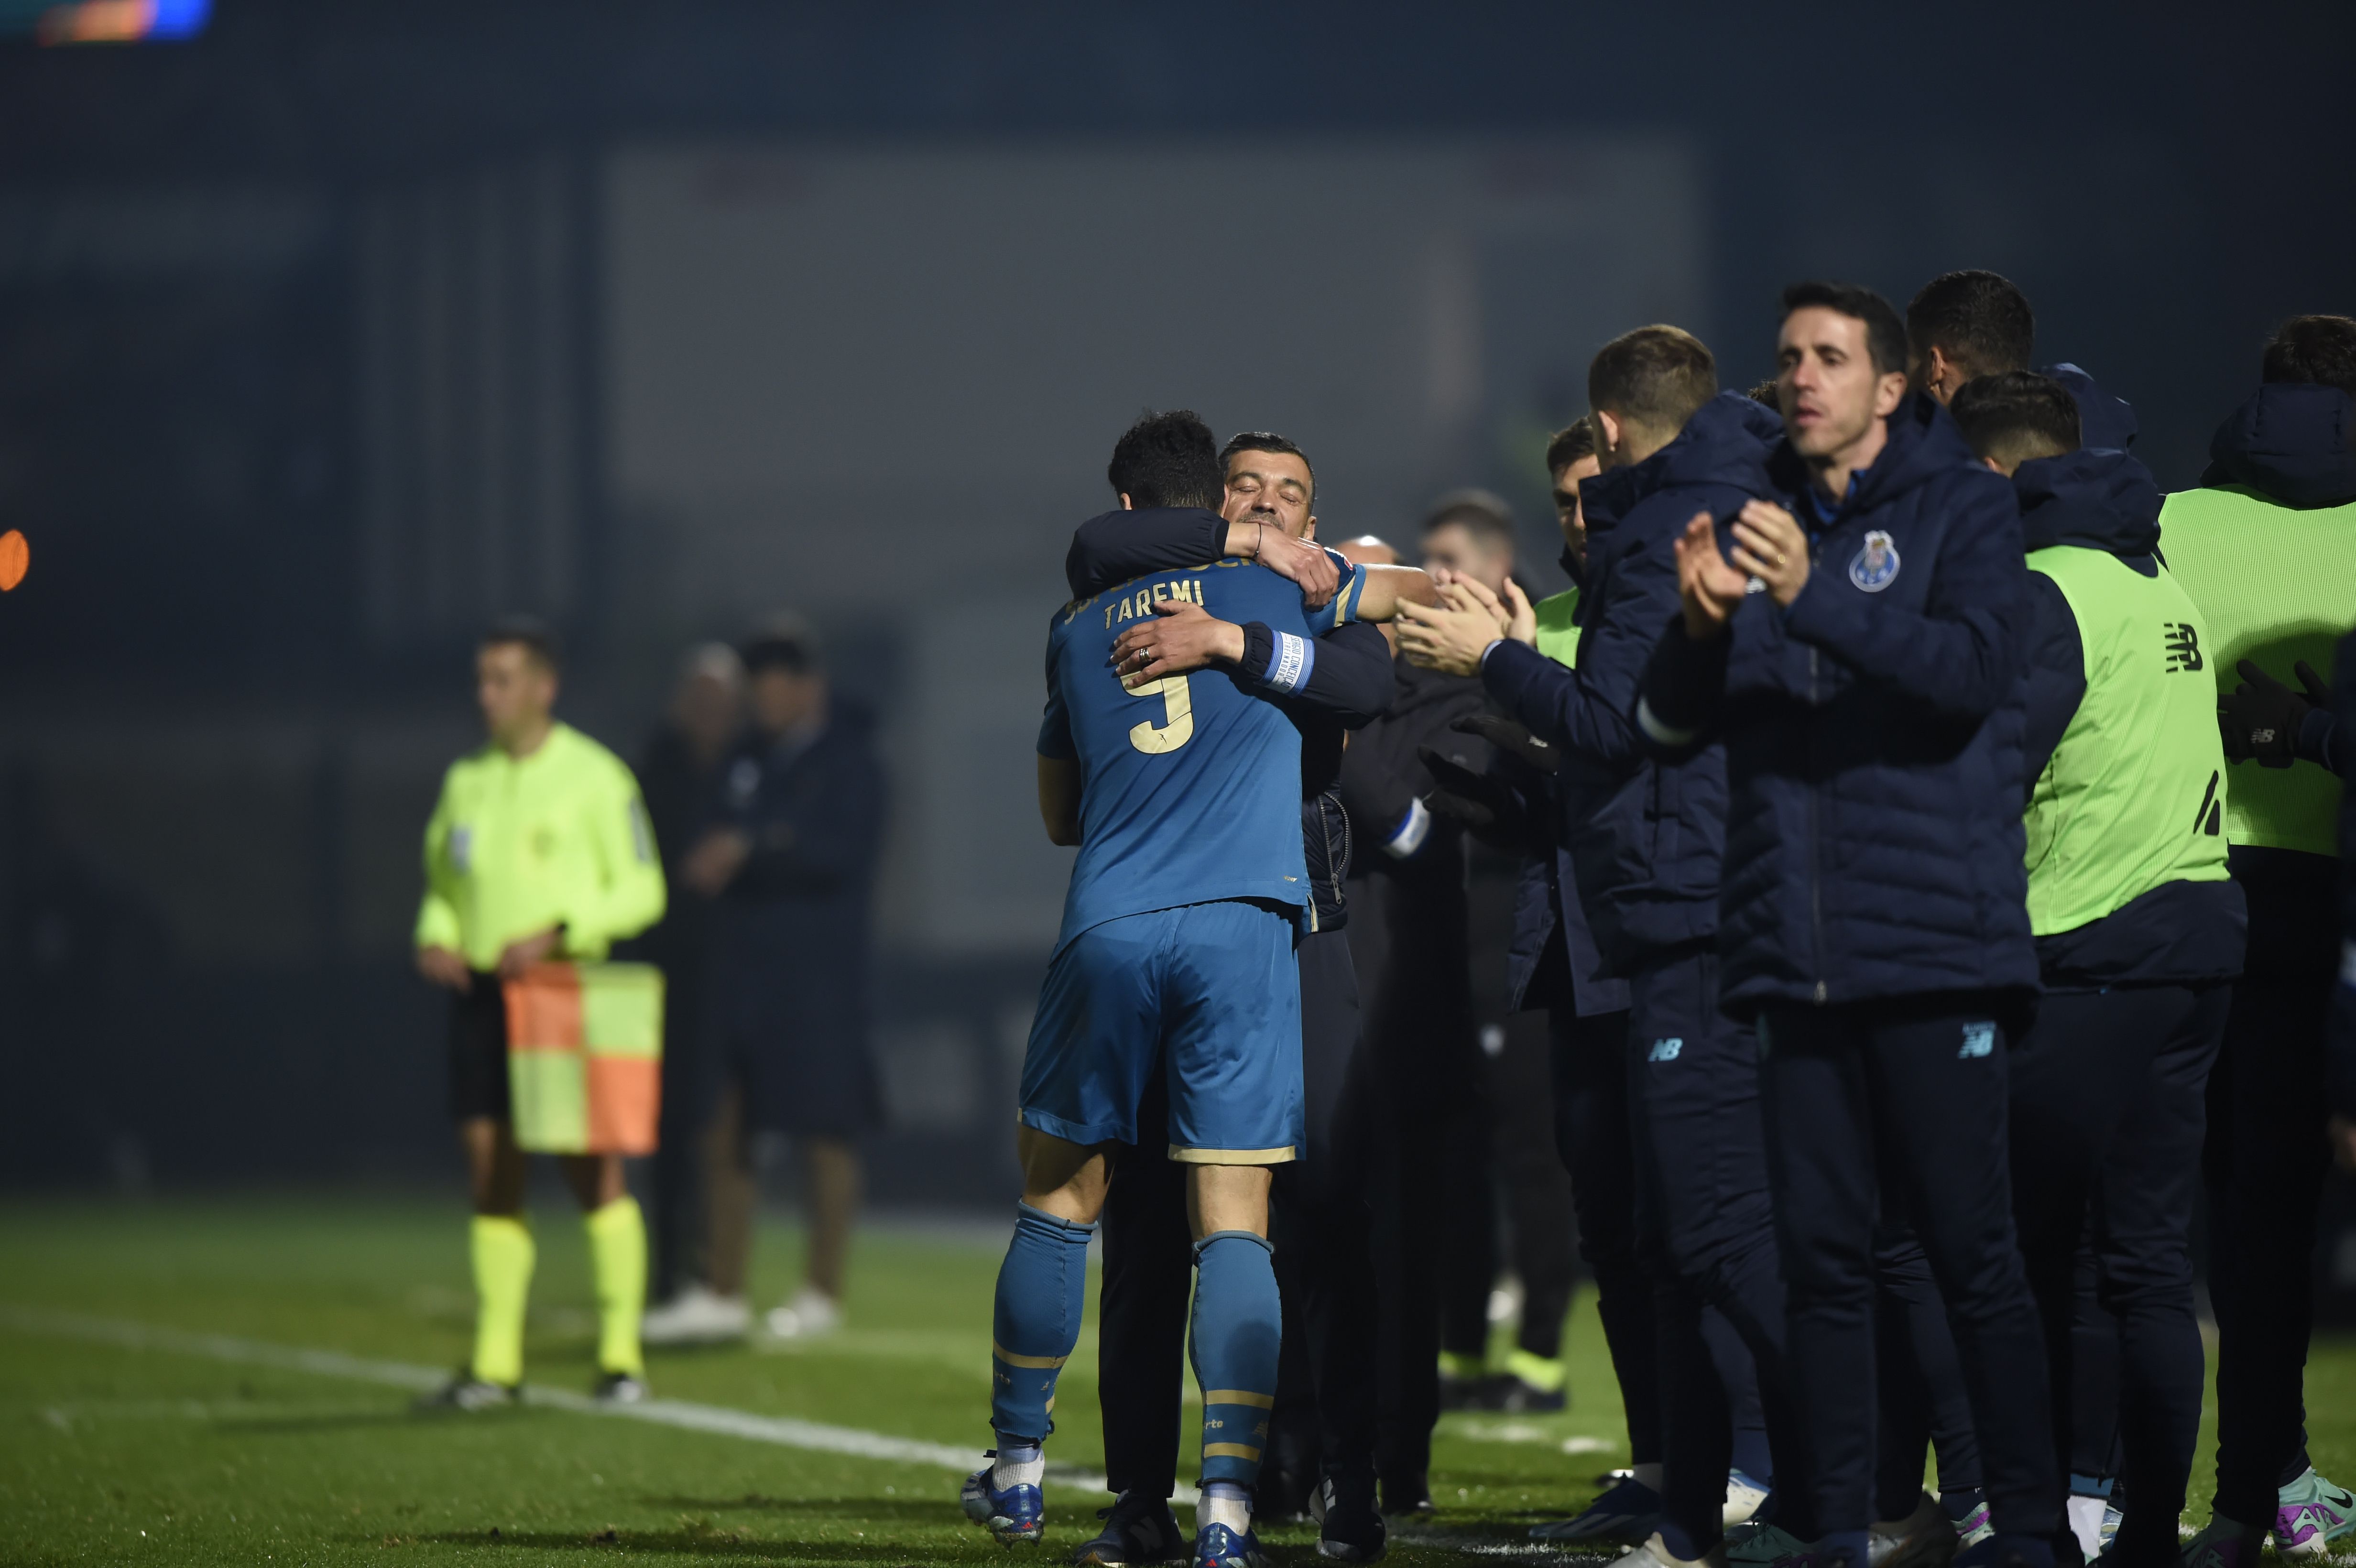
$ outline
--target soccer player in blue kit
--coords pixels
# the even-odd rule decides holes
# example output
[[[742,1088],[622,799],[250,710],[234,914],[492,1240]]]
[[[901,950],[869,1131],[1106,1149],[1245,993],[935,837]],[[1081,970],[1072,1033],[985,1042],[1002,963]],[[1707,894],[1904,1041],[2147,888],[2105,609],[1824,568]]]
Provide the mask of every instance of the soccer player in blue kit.
[[[1256,690],[1296,691],[1313,666],[1315,629],[1353,617],[1366,579],[1358,568],[1313,619],[1292,583],[1257,564],[1231,560],[1145,575],[1058,610],[1049,634],[1047,708],[1038,745],[1040,805],[1051,840],[1080,848],[1023,1069],[1018,1151],[1024,1172],[1022,1205],[996,1289],[992,1343],[994,1461],[967,1481],[964,1509],[1003,1542],[1037,1541],[1044,1514],[1042,1455],[1057,1374],[1077,1342],[1088,1246],[1108,1188],[1110,1147],[1162,1135],[1138,1124],[1137,1106],[1151,1072],[1166,1075],[1169,1157],[1187,1165],[1197,1274],[1190,1352],[1204,1401],[1203,1501],[1193,1560],[1197,1568],[1259,1568],[1249,1503],[1277,1388],[1280,1301],[1267,1234],[1271,1167],[1298,1157],[1303,1123],[1298,981],[1292,953],[1297,912],[1308,893],[1299,810],[1300,734],[1289,717]],[[1267,671],[1119,677],[1110,659],[1119,635],[1166,599],[1186,600],[1231,623],[1263,622],[1275,635]],[[1107,475],[1125,509],[1219,507],[1224,481],[1212,432],[1190,411],[1148,415],[1119,438]]]

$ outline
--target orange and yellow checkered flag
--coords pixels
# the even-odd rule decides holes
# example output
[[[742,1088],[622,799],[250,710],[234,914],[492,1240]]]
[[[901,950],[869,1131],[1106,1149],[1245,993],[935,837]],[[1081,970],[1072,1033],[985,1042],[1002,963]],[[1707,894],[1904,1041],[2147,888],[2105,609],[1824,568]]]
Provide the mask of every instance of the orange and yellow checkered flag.
[[[662,972],[649,965],[621,963],[538,965],[522,978],[504,983],[514,1137],[519,1147],[533,1153],[648,1155],[657,1148],[664,984]]]

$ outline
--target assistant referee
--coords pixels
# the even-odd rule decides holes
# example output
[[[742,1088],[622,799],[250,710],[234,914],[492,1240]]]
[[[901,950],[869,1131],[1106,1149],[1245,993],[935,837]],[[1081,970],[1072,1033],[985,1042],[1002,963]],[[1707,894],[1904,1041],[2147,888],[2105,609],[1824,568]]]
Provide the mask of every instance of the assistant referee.
[[[450,767],[424,837],[426,889],[414,935],[420,974],[452,992],[449,1030],[450,1103],[468,1166],[474,1209],[470,1252],[478,1304],[472,1360],[424,1403],[472,1410],[514,1400],[521,1379],[524,1315],[536,1250],[523,1211],[525,1167],[512,1133],[503,981],[552,959],[602,959],[614,941],[640,933],[663,914],[666,889],[637,782],[628,768],[601,744],[552,717],[559,682],[556,641],[539,623],[512,618],[491,626],[477,648],[477,693],[489,740]],[[641,1211],[626,1189],[620,1155],[562,1156],[562,1174],[584,1209],[600,1323],[596,1398],[624,1403],[645,1398],[639,1326],[646,1289],[647,1243]]]

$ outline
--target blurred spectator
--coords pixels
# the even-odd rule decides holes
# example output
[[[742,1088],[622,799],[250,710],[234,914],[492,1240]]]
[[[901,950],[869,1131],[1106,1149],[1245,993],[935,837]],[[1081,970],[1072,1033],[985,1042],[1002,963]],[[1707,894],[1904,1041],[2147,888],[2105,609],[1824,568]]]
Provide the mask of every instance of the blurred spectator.
[[[1483,1111],[1468,1145],[1474,1157],[1452,1165],[1450,1209],[1480,1221],[1449,1229],[1440,1288],[1441,1398],[1446,1405],[1503,1404],[1516,1409],[1560,1409],[1567,1394],[1559,1342],[1576,1277],[1570,1182],[1555,1148],[1549,1049],[1542,1020],[1515,1015],[1506,974],[1522,868],[1518,855],[1467,840],[1464,941],[1484,1068],[1476,1074]],[[1422,543],[1424,564],[1472,577],[1496,593],[1515,571],[1515,527],[1506,502],[1485,490],[1467,489],[1443,496],[1426,517]],[[1487,1371],[1487,1342],[1499,1253],[1494,1215],[1501,1189],[1509,1223],[1512,1271],[1520,1293],[1494,1303],[1520,1317],[1516,1345],[1505,1373],[1493,1379]],[[1451,709],[1476,713],[1484,706],[1476,682],[1467,682]],[[1456,678],[1419,670],[1420,679],[1454,684]]]
[[[871,891],[884,808],[884,782],[867,711],[830,693],[815,632],[798,617],[779,616],[743,647],[751,725],[726,763],[703,836],[682,867],[685,885],[719,901],[711,960],[708,1028],[727,1081],[712,1129],[710,1289],[742,1303],[755,1194],[750,1134],[773,1131],[793,1137],[800,1155],[809,1231],[807,1278],[801,1289],[766,1317],[771,1332],[788,1339],[829,1332],[840,1323],[848,1238],[862,1180],[854,1136],[880,1122],[880,1095],[869,1040],[868,978]]]
[[[684,663],[667,716],[642,754],[637,773],[667,879],[676,890],[665,919],[639,940],[639,954],[663,969],[667,981],[660,1142],[653,1162],[653,1293],[658,1303],[646,1316],[642,1338],[652,1345],[740,1337],[749,1327],[749,1312],[742,1301],[725,1302],[703,1284],[707,1268],[701,1136],[710,1122],[716,1077],[703,1018],[712,901],[682,881],[682,862],[718,782],[720,769],[744,728],[744,677],[740,656],[724,643],[695,647]]]
[[[1360,852],[1354,857],[1348,895],[1354,915],[1346,929],[1360,981],[1375,1147],[1381,1151],[1373,1188],[1379,1315],[1377,1460],[1383,1512],[1393,1517],[1428,1511],[1431,1432],[1440,1410],[1440,1291],[1470,1269],[1476,1273],[1474,1312],[1485,1322],[1491,1213],[1481,1136],[1480,1056],[1467,956],[1464,834],[1452,823],[1433,817],[1420,798],[1435,785],[1418,751],[1427,745],[1477,772],[1486,767],[1490,747],[1449,727],[1483,706],[1480,683],[1415,667],[1400,658],[1394,662],[1395,694],[1389,713],[1357,733],[1344,756],[1339,790]],[[1469,571],[1495,564],[1494,538],[1459,522],[1441,529],[1446,509],[1435,514],[1433,561],[1453,547]],[[1338,547],[1354,563],[1396,562],[1393,547],[1368,537]],[[1466,1179],[1481,1189],[1472,1211],[1451,1209]],[[1439,1267],[1430,1257],[1431,1238],[1439,1236]]]

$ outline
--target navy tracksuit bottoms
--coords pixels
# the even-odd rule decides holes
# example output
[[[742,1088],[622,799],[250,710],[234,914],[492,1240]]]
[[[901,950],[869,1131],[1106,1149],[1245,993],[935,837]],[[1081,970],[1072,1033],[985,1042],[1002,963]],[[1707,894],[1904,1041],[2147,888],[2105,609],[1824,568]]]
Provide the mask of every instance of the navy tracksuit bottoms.
[[[1785,1290],[1775,1249],[1756,1041],[1718,1009],[1719,955],[1706,947],[1665,955],[1642,965],[1630,976],[1630,1126],[1636,1186],[1636,1235],[1655,1290],[1659,1362],[1665,1386],[1664,1541],[1679,1558],[1700,1558],[1721,1536],[1725,1478],[1732,1455],[1730,1400],[1703,1334],[1703,1308],[1717,1307],[1751,1353],[1774,1466],[1779,1525],[1811,1540],[1808,1464],[1787,1369]]]
[[[2204,1355],[2195,1315],[2189,1235],[2205,1118],[2204,1091],[2224,1028],[2229,989],[2213,984],[2048,992],[2010,1061],[2010,1162],[2015,1219],[2031,1288],[2037,1298],[2053,1382],[2056,1454],[2071,1453],[2079,1413],[2072,1410],[2078,1261],[2091,1221],[2099,1304],[2116,1323],[2120,1443],[2132,1505],[2113,1551],[2122,1568],[2177,1562],[2178,1527],[2197,1441],[2204,1382]]]
[[[1992,1521],[2001,1535],[2049,1538],[2062,1526],[2062,1488],[2052,1439],[2041,1329],[2014,1233],[2008,1168],[2007,1049],[1998,997],[1952,993],[1829,1007],[1771,1004],[1760,1020],[1762,1093],[1776,1230],[1789,1295],[1790,1366],[1812,1458],[1819,1533],[1851,1537],[1859,1557],[1872,1516],[1877,1438],[1875,1228],[1885,1190],[1913,1225],[1945,1301],[1971,1405]]]

